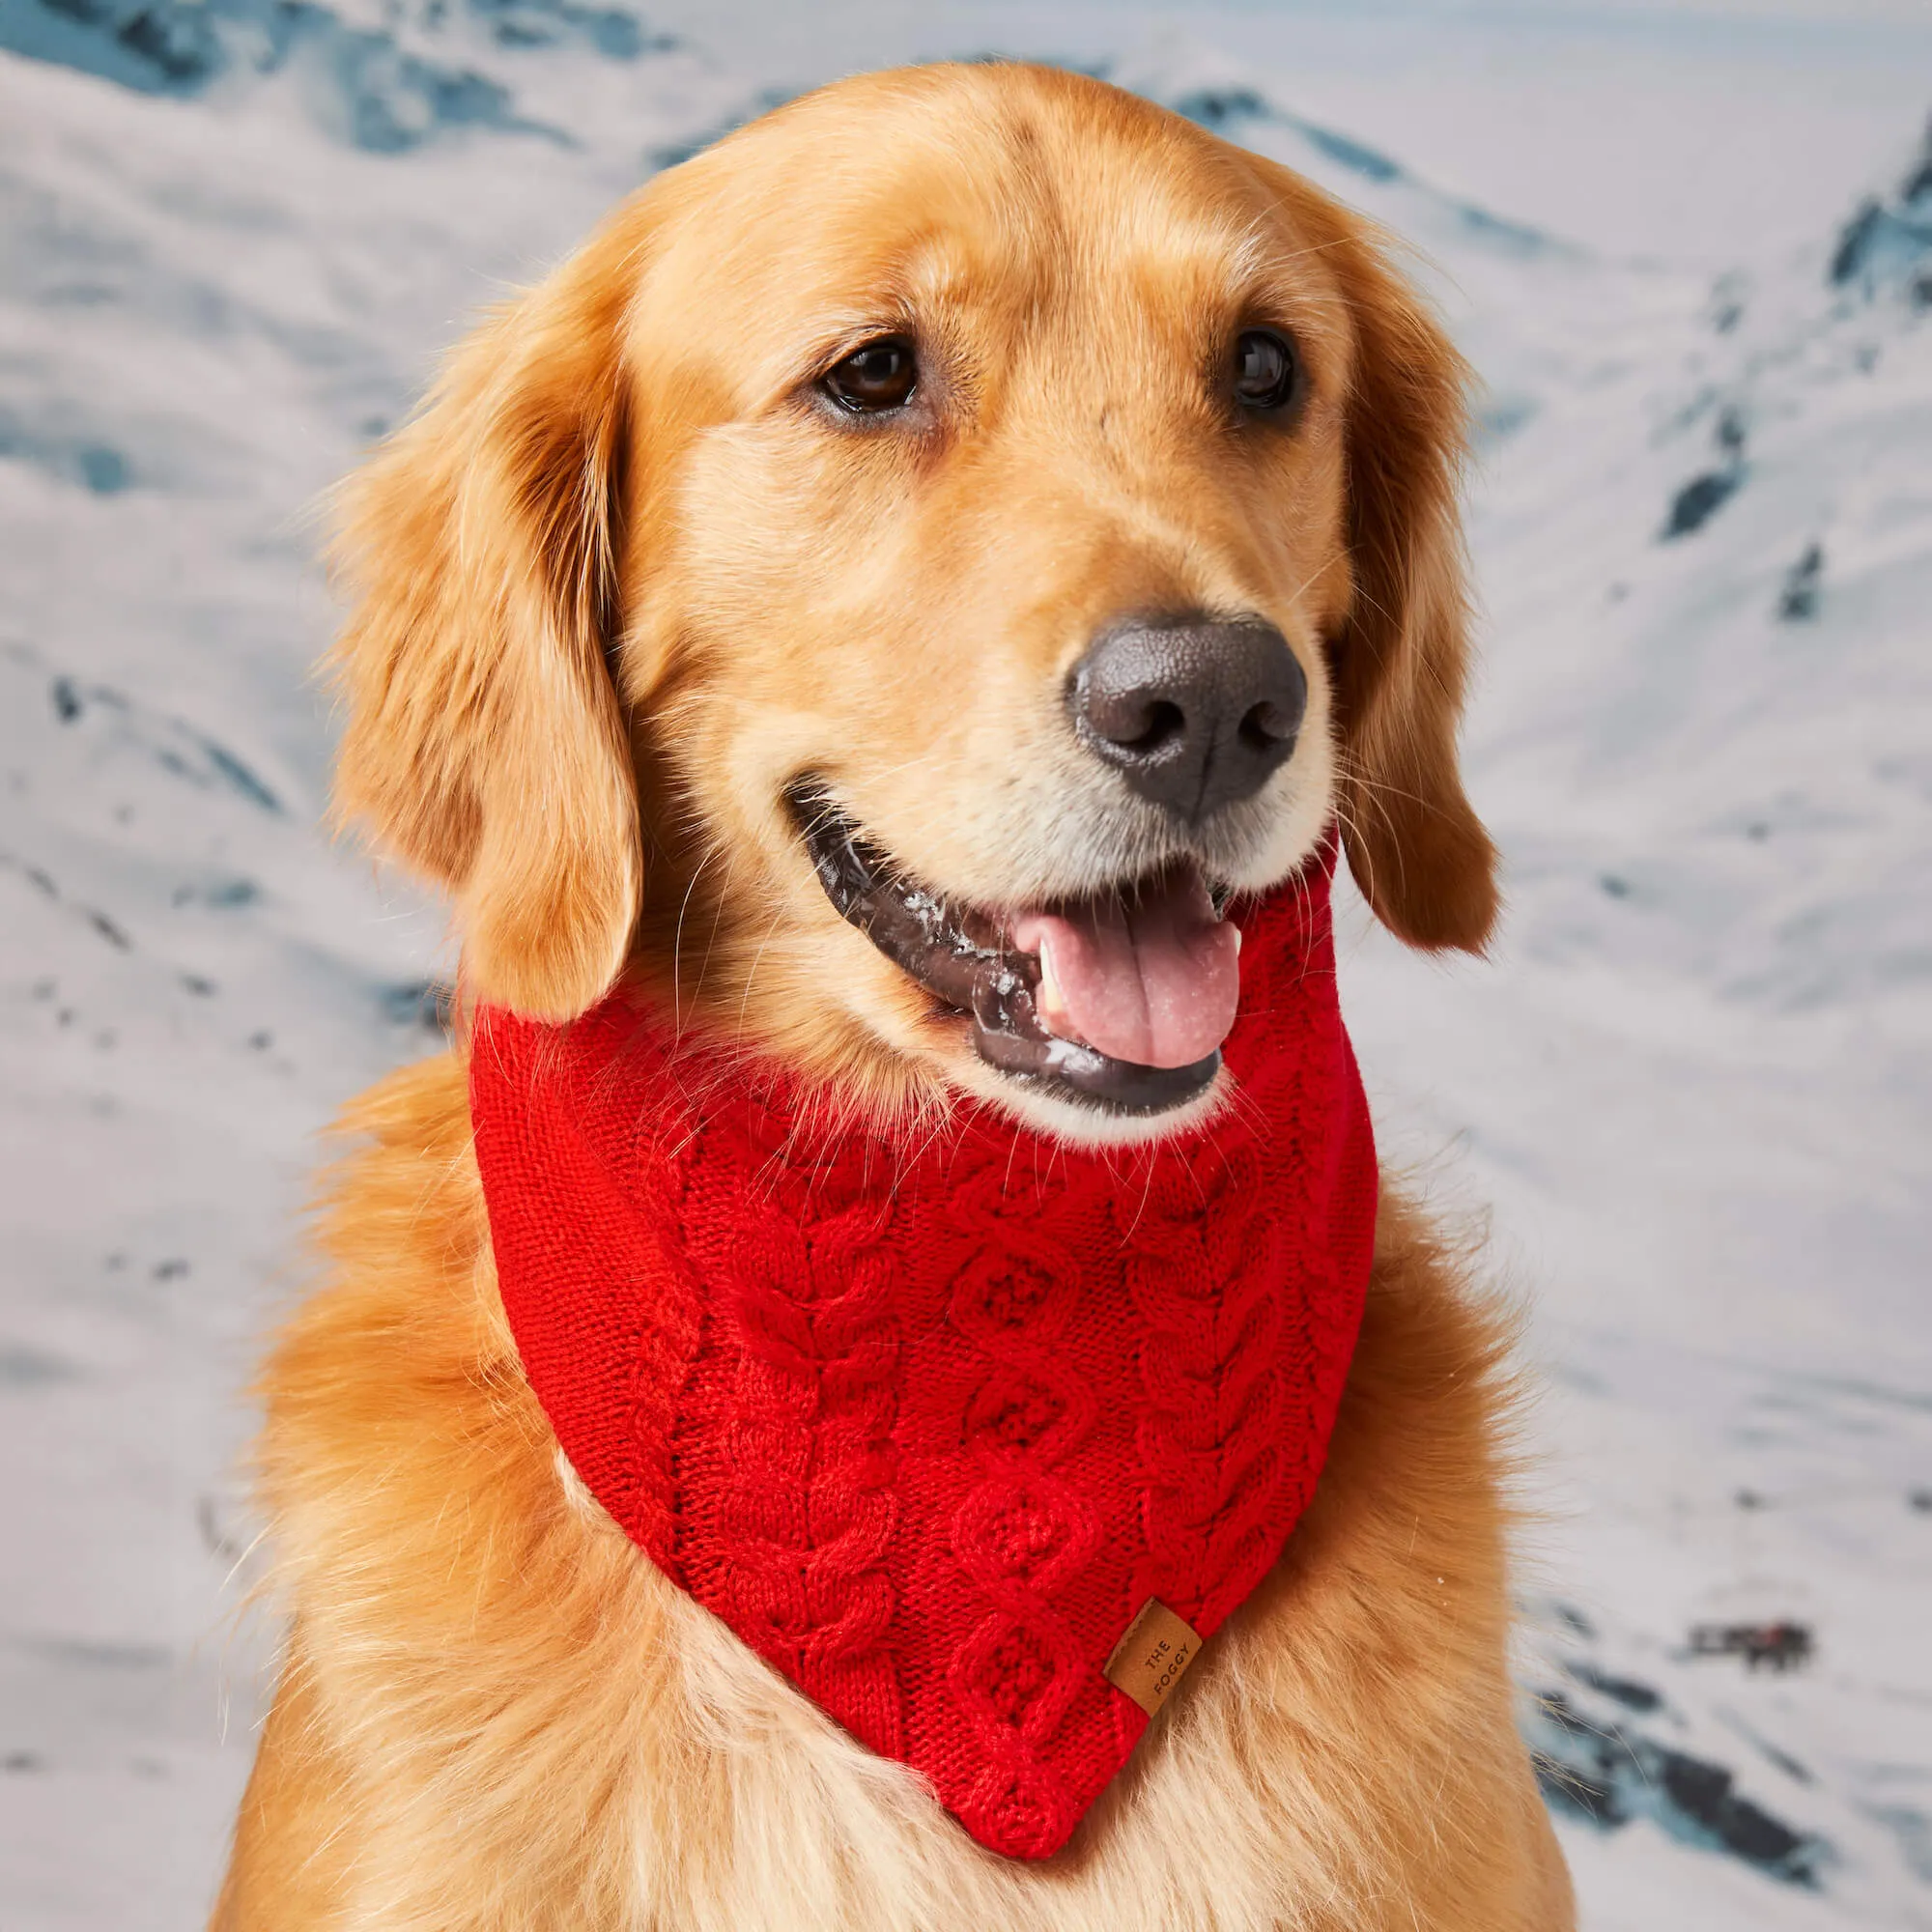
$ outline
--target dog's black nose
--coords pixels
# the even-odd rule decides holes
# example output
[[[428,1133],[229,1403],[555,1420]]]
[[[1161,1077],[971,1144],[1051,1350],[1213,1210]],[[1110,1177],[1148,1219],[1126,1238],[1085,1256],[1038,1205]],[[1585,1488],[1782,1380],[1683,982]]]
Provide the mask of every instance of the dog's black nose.
[[[1293,752],[1306,708],[1306,676],[1279,630],[1259,618],[1222,620],[1192,616],[1170,619],[1129,619],[1107,630],[1074,667],[1068,697],[1076,731],[1098,755],[1118,767],[1135,790],[1191,822],[1254,794]]]

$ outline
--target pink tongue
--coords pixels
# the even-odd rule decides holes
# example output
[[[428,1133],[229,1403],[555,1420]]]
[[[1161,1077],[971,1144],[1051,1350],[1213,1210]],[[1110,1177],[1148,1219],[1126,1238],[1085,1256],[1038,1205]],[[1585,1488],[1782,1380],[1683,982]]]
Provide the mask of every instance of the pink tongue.
[[[1009,939],[1016,951],[1038,953],[1043,974],[1037,1001],[1040,1020],[1051,1032],[1119,1060],[1155,1067],[1187,1066],[1212,1054],[1232,1029],[1239,1000],[1239,931],[1216,918],[1201,876],[1191,867],[1176,869],[1146,891],[1130,909],[1112,903],[1067,914],[1027,913],[1014,922]]]

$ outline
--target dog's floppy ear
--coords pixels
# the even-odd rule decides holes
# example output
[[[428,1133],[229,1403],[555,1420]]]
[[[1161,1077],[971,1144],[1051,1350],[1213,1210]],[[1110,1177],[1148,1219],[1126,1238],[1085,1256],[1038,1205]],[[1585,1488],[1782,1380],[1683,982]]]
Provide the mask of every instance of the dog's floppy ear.
[[[350,482],[341,496],[336,555],[355,604],[331,664],[349,712],[334,784],[337,816],[366,822],[385,846],[455,894],[468,990],[536,1017],[575,1016],[607,991],[624,963],[639,907],[642,857],[637,790],[625,726],[607,662],[619,623],[617,573],[627,430],[621,337],[637,259],[615,223],[548,281],[494,314],[454,353],[421,411]]]
[[[1336,646],[1344,840],[1355,880],[1383,924],[1412,946],[1481,951],[1497,915],[1496,852],[1462,789],[1456,743],[1467,666],[1467,597],[1457,492],[1466,437],[1466,367],[1427,307],[1386,262],[1365,227],[1338,210],[1339,226],[1323,256],[1340,280],[1354,332],[1354,358],[1346,416],[1347,525],[1353,595]]]

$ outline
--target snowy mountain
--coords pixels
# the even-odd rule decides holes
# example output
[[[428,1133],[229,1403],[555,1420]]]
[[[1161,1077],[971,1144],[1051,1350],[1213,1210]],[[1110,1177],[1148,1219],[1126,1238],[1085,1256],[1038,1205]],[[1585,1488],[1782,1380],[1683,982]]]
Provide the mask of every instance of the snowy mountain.
[[[1490,669],[1468,738],[1479,800],[1511,861],[1513,916],[1497,966],[1416,984],[1412,966],[1366,932],[1349,983],[1362,1053],[1426,1157],[1454,1143],[1453,1196],[1491,1205],[1515,1284],[1538,1297],[1535,1342],[1555,1387],[1534,1420],[1557,1476],[1526,1682],[1547,1699],[1530,1731],[1555,1762],[1554,1802],[1605,1833],[1568,1837],[1598,1923],[1932,1924],[1932,1686],[1923,1638],[1932,1565],[1932,1337],[1923,1297],[1932,1093],[1932,672],[1926,614],[1932,584],[1932,264],[1924,155],[1903,179],[1797,258],[1725,270],[1702,285],[1602,263],[1538,269],[1590,293],[1567,314],[1458,260],[1475,356],[1515,397],[1474,494],[1472,536],[1490,604]],[[1816,1634],[1815,1661],[1788,1676],[1691,1651],[1695,1627],[1785,1620]],[[1663,1854],[1663,1844],[1724,1851],[1781,1888],[1749,1891]]]
[[[1932,1195],[1932,164],[1901,126],[1898,168],[1801,250],[1677,268],[1621,260],[1436,185],[1427,161],[1352,136],[1279,76],[1170,38],[1107,53],[1109,75],[1303,170],[1410,239],[1489,387],[1469,511],[1488,648],[1467,739],[1474,791],[1510,859],[1512,919],[1494,963],[1428,967],[1350,916],[1343,987],[1385,1140],[1444,1205],[1486,1229],[1501,1278],[1533,1305],[1525,1352],[1547,1388],[1523,1425],[1536,1456],[1523,1705],[1595,1928],[1932,1926],[1932,1323],[1923,1292]],[[620,8],[560,0],[0,0],[0,507],[9,591],[0,614],[1,1433],[10,1584],[0,1601],[0,1889],[10,1927],[132,1932],[197,1923],[218,1866],[273,1632],[233,1620],[252,1529],[238,1502],[246,1375],[264,1326],[301,1286],[295,1224],[326,1121],[367,1078],[436,1044],[440,912],[319,833],[330,726],[306,673],[330,629],[309,506],[399,414],[468,311],[564,252],[612,198],[775,98],[764,68]],[[1782,1622],[1809,1631],[1811,1658],[1784,1674],[1692,1648],[1695,1628]]]

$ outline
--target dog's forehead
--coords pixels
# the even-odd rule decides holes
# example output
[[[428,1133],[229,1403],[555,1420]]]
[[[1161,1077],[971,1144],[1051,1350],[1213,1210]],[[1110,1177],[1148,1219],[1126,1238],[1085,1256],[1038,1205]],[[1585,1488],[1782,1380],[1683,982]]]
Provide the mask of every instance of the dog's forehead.
[[[1031,69],[923,71],[870,77],[808,98],[747,128],[691,165],[677,190],[678,219],[657,265],[658,299],[682,311],[730,315],[740,350],[763,359],[812,352],[839,335],[953,309],[1037,322],[1049,315],[1130,320],[1155,313],[1184,327],[1190,314],[1265,303],[1277,309],[1320,305],[1328,292],[1317,252],[1300,246],[1292,215],[1223,145],[1172,114],[1099,84]]]

